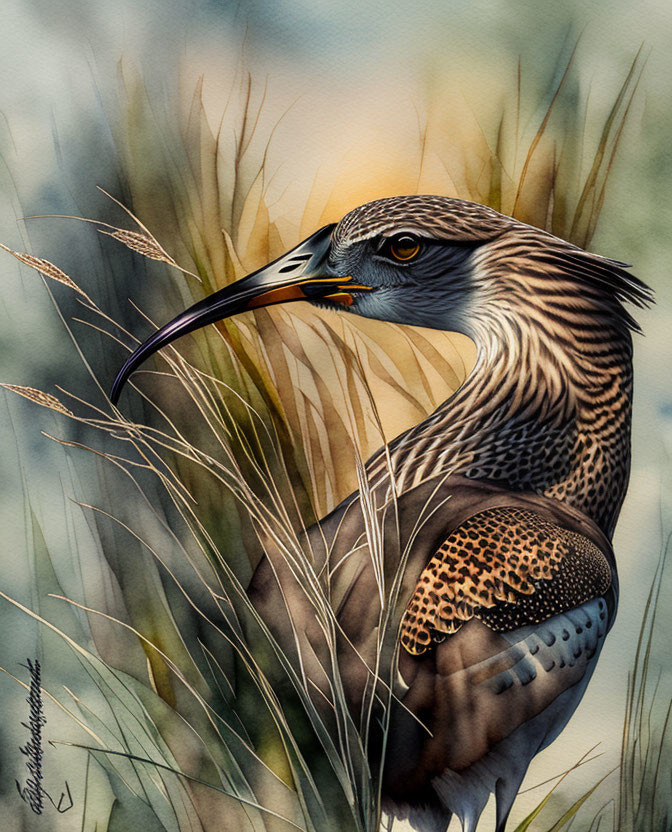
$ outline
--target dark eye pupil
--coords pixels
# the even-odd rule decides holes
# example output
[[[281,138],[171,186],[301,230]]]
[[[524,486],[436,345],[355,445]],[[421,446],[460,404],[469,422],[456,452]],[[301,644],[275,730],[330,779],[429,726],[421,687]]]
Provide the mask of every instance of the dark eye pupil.
[[[408,260],[414,257],[418,252],[420,247],[418,241],[415,237],[408,235],[401,235],[390,240],[390,251],[395,258],[401,260]]]

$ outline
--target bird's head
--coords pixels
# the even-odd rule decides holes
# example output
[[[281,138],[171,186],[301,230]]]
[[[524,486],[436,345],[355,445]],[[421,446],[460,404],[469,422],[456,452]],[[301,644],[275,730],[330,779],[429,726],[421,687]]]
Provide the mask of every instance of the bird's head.
[[[383,199],[360,206],[346,215],[339,223],[323,227],[280,258],[203,299],[159,329],[133,352],[116,377],[110,397],[115,404],[128,377],[153,353],[189,332],[247,310],[299,300],[380,320],[461,332],[473,336],[474,323],[487,303],[505,304],[509,295],[532,290],[516,281],[515,259],[521,252],[520,228],[533,233],[527,244],[533,251],[539,247],[539,239],[559,243],[577,253],[581,250],[481,205],[445,197],[416,195]]]

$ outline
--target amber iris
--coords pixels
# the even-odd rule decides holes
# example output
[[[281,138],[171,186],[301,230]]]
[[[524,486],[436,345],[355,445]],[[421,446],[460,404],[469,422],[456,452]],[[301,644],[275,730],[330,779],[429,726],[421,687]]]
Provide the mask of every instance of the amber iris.
[[[409,261],[416,257],[420,250],[420,243],[416,237],[408,234],[402,234],[391,238],[388,245],[388,249],[391,255],[398,261]]]

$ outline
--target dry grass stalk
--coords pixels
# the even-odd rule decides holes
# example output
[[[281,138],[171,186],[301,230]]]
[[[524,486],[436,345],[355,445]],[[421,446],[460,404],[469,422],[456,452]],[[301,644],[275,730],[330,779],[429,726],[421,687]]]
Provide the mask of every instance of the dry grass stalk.
[[[0,383],[0,387],[4,388],[20,395],[35,403],[68,416],[74,416],[73,412],[67,408],[54,396],[43,391],[34,388],[4,383]]]
[[[110,231],[103,229],[98,229],[100,233],[111,237],[121,242],[130,249],[150,259],[166,263],[174,267],[178,266],[173,258],[169,256],[155,239],[147,235],[123,229],[117,229]]]
[[[26,265],[36,270],[46,277],[50,278],[67,286],[83,297],[90,303],[92,302],[88,295],[64,272],[52,263],[42,258],[39,258],[29,254],[15,251],[0,242],[0,248],[11,254],[21,262]]]
[[[182,267],[163,249],[149,229],[128,207],[101,187],[97,186],[99,190],[116,204],[136,223],[143,233],[133,232],[128,230],[117,228],[106,223],[98,223],[111,229],[111,232],[99,228],[100,232],[120,241],[130,249],[150,259],[165,263],[194,278],[201,282],[201,278],[196,274]]]

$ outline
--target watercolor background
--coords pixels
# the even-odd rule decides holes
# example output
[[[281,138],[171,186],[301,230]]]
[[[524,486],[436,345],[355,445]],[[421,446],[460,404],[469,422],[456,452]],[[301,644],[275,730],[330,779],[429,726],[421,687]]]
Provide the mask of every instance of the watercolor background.
[[[91,295],[128,315],[127,296],[143,301],[158,320],[181,308],[184,298],[172,288],[164,296],[158,274],[84,228],[60,221],[18,219],[29,214],[59,213],[102,217],[111,209],[96,184],[123,198],[115,126],[120,121],[120,88],[140,75],[150,108],[165,114],[182,105],[202,75],[206,111],[219,112],[242,50],[254,78],[268,79],[269,118],[285,113],[269,154],[271,211],[289,239],[301,232],[301,212],[311,187],[332,195],[322,210],[331,219],[363,200],[390,193],[451,187],[429,147],[426,168],[418,173],[417,130],[434,86],[445,84],[461,103],[452,107],[470,125],[488,122],[509,94],[520,56],[527,102],[550,88],[566,50],[581,36],[576,59],[576,88],[598,112],[608,106],[642,42],[649,58],[611,175],[608,195],[591,249],[633,264],[633,271],[656,290],[657,306],[638,315],[646,336],[636,338],[636,382],[632,480],[615,538],[622,588],[620,613],[584,700],[562,737],[532,765],[526,784],[531,786],[565,769],[596,744],[602,756],[565,781],[559,791],[568,802],[618,763],[627,683],[646,595],[666,536],[672,529],[669,500],[669,461],[672,421],[672,298],[668,274],[672,255],[672,108],[668,105],[672,72],[672,8],[661,0],[580,2],[329,2],[313,0],[218,2],[120,2],[5,0],[0,15],[0,240],[12,248],[44,256],[64,269]],[[52,443],[39,432],[65,435],[60,418],[6,392],[0,396],[0,590],[61,627],[76,629],[78,614],[42,594],[49,562],[35,556],[36,547],[49,550],[61,565],[75,546],[86,569],[56,576],[66,596],[78,596],[78,580],[97,581],[94,533],[87,519],[69,500],[96,493],[99,472],[94,462]],[[0,260],[0,381],[53,391],[56,383],[83,394],[91,384],[40,278],[7,255]],[[63,775],[70,781],[77,805],[68,815],[33,818],[18,801],[13,780],[21,775],[23,692],[8,675],[0,675],[0,811],[5,829],[104,829],[112,792],[103,775],[92,777],[85,818],[82,803],[86,753],[63,747],[48,749],[47,777],[57,792]],[[38,625],[13,605],[0,601],[0,666],[19,676],[26,656],[38,655]],[[47,634],[41,642],[47,687],[87,690],[87,670]],[[661,636],[654,651],[663,699],[672,691],[672,645]],[[88,354],[101,378],[110,381],[122,354]],[[71,736],[71,722],[56,708],[48,709],[50,739]],[[514,810],[518,820],[540,800],[539,791],[522,794]],[[660,618],[671,627],[670,596],[665,586]],[[161,204],[133,206],[141,217],[161,211]],[[390,432],[403,423],[408,414],[394,410]],[[532,124],[539,113],[530,105],[520,116]],[[447,128],[458,143],[461,124]],[[398,181],[408,154],[408,179]],[[609,799],[609,780],[601,792],[603,803]]]

